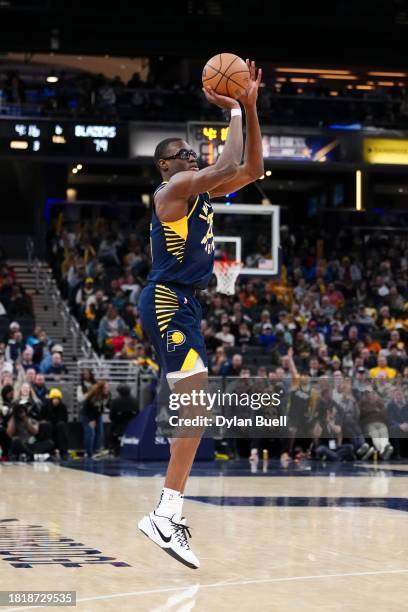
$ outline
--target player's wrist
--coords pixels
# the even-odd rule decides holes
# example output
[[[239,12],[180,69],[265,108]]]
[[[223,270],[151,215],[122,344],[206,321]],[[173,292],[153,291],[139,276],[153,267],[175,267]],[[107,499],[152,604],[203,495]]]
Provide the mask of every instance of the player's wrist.
[[[231,115],[231,119],[235,116],[243,117],[242,116],[242,111],[239,105],[237,106],[235,106],[231,107],[230,111]]]

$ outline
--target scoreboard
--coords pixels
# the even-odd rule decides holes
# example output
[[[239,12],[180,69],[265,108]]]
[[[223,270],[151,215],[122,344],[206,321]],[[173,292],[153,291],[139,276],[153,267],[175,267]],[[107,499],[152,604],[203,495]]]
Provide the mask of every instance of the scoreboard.
[[[319,162],[331,162],[340,160],[340,142],[334,134],[298,133],[291,133],[281,132],[277,129],[270,126],[262,127],[262,139],[263,159],[270,161]],[[188,122],[188,141],[198,153],[200,161],[207,166],[216,162],[223,149],[228,133],[228,124],[216,123]]]
[[[0,154],[15,157],[28,155],[32,157],[48,156],[52,157],[99,158],[129,158],[129,147],[128,128],[126,124],[114,123],[93,123],[81,121],[54,121],[38,119],[8,119],[0,119]]]
[[[188,125],[188,141],[197,152],[200,160],[203,164],[210,165],[216,162],[223,149],[228,133],[228,124],[218,124],[216,123],[208,124],[200,122],[190,122]]]

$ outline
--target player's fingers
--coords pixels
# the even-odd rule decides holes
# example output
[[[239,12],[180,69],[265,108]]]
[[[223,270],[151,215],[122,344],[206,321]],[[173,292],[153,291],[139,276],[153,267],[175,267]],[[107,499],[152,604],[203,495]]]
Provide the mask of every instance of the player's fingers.
[[[251,77],[252,80],[256,80],[256,66],[255,61],[251,61],[250,73]]]
[[[262,80],[262,68],[259,68],[258,71],[258,73],[256,81],[259,86]]]

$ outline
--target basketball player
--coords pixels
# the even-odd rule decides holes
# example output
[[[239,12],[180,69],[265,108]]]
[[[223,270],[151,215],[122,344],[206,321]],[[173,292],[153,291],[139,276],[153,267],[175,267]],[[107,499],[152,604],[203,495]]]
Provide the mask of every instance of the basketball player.
[[[264,173],[261,136],[256,106],[257,94],[261,79],[261,70],[256,70],[255,63],[247,61],[251,78],[248,90],[240,99],[246,114],[246,143],[243,163],[242,113],[239,103],[234,99],[216,94],[211,88],[203,88],[208,101],[231,112],[228,136],[221,154],[213,165],[199,171],[196,154],[186,142],[177,138],[167,138],[157,145],[154,158],[163,180],[154,193],[151,230],[152,266],[147,285],[141,295],[139,304],[142,326],[154,346],[172,392],[179,394],[187,394],[207,388],[208,375],[205,342],[200,330],[202,313],[196,290],[205,289],[213,273],[214,250],[213,233],[213,215],[210,198],[235,191],[259,178]],[[199,562],[189,546],[187,536],[191,536],[182,514],[183,494],[200,440],[199,433],[194,437],[175,437],[171,443],[171,455],[164,486],[157,508],[139,521],[139,529],[166,552],[190,568],[199,568]]]

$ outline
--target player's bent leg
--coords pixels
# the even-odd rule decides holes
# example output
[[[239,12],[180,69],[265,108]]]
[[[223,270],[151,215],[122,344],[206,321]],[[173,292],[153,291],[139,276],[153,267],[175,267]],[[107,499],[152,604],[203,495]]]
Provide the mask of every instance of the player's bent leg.
[[[138,525],[142,532],[169,554],[190,568],[197,569],[200,565],[198,559],[191,550],[188,541],[191,535],[182,515],[183,494],[187,479],[191,470],[195,455],[204,431],[205,430],[197,428],[187,437],[182,437],[184,433],[180,430],[180,436],[173,439],[171,443],[171,455],[166,477],[165,484],[158,507],[152,512],[141,520]],[[168,375],[168,379],[174,393],[191,395],[193,391],[208,390],[208,373],[198,354],[191,369],[172,373]],[[205,413],[205,406],[191,404],[183,408],[183,416],[194,416]]]

